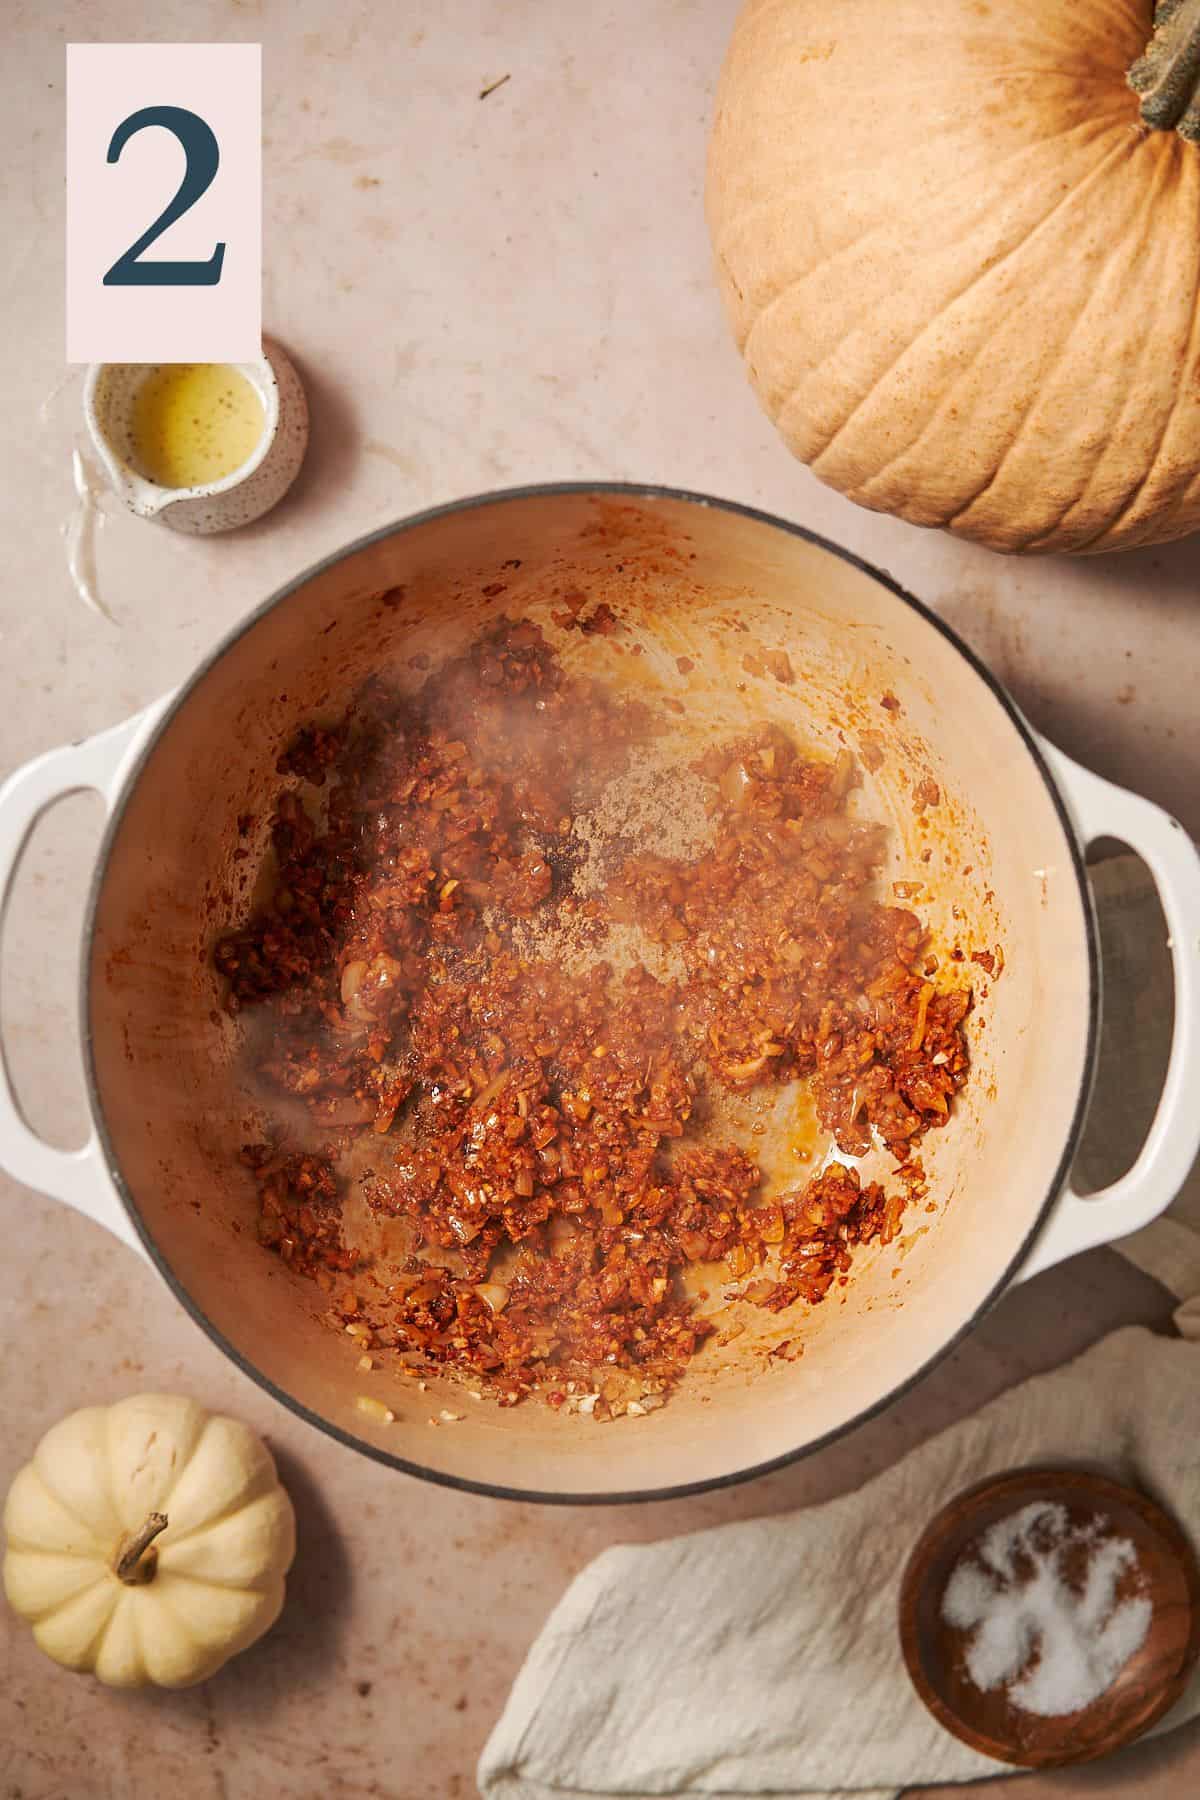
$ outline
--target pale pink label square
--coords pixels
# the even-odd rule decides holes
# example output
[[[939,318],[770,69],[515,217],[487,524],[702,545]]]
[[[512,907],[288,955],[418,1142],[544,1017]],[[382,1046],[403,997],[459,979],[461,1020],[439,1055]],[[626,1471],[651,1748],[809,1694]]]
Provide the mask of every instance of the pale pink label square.
[[[67,208],[66,284],[67,360],[73,362],[242,362],[261,355],[261,47],[256,44],[74,44],[67,46]],[[188,176],[197,196],[135,259],[127,254],[167,208]],[[160,284],[163,263],[183,265],[181,280]],[[116,161],[107,160],[116,133],[123,140]],[[152,109],[152,120],[138,127],[137,115]]]

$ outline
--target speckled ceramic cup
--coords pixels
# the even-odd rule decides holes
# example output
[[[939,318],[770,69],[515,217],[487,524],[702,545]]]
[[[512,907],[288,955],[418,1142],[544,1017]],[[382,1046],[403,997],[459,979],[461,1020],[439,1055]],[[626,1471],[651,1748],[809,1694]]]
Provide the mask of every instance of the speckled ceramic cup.
[[[293,364],[279,345],[267,341],[260,360],[231,365],[250,382],[261,402],[264,418],[262,433],[253,455],[223,479],[205,485],[177,488],[158,485],[138,472],[132,444],[134,397],[156,364],[97,364],[89,368],[84,395],[85,418],[92,441],[116,494],[140,517],[158,519],[177,530],[196,535],[228,531],[261,517],[283,497],[299,471],[308,441],[308,412],[304,392]]]

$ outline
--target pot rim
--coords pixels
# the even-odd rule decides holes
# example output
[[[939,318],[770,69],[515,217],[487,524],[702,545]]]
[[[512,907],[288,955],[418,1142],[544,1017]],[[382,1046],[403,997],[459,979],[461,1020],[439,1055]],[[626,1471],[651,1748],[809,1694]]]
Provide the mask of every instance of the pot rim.
[[[341,1444],[405,1474],[461,1492],[534,1504],[601,1506],[677,1500],[740,1485],[814,1455],[877,1416],[913,1389],[969,1335],[1005,1292],[1046,1224],[1064,1187],[1081,1137],[1095,1070],[1100,1004],[1100,966],[1097,925],[1081,844],[1060,789],[1023,714],[998,678],[948,624],[885,571],[813,530],[754,506],[692,490],[651,483],[576,480],[527,484],[486,491],[423,509],[370,531],[308,567],[241,618],[203,658],[173,694],[129,766],[106,825],[90,881],[83,924],[79,993],[83,1066],[89,1106],[113,1186],[152,1264],[184,1309],[222,1352],[247,1376],[291,1412]],[[91,951],[100,894],[129,799],[146,765],[182,705],[224,655],[264,617],[315,578],[371,545],[444,517],[502,503],[548,497],[591,495],[678,502],[722,511],[778,529],[815,546],[868,575],[949,642],[992,693],[1028,752],[1062,827],[1082,906],[1088,967],[1088,1009],[1085,1052],[1079,1088],[1063,1150],[1035,1219],[992,1289],[965,1322],[907,1378],[874,1403],[809,1442],[761,1462],[705,1479],[665,1487],[617,1492],[562,1492],[516,1487],[435,1470],[359,1438],[310,1409],[258,1369],[209,1319],[159,1250],[119,1169],[99,1093],[91,1021]]]

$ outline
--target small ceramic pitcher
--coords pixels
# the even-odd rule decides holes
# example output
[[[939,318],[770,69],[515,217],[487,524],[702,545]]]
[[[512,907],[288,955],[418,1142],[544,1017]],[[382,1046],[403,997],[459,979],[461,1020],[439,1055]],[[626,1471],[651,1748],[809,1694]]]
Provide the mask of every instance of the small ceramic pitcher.
[[[135,395],[155,364],[98,364],[89,369],[84,392],[84,411],[91,439],[116,494],[137,516],[160,519],[175,529],[195,535],[227,531],[260,517],[279,501],[298,473],[308,441],[308,412],[304,392],[294,366],[281,347],[271,341],[258,361],[232,365],[255,389],[263,409],[263,432],[251,456],[222,480],[193,487],[166,487],[144,477],[136,469],[132,445],[132,424]]]

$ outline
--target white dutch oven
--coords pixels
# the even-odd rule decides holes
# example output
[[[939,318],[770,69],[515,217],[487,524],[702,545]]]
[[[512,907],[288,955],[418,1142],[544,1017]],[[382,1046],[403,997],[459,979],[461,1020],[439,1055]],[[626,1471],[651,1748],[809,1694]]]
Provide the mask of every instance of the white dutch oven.
[[[424,514],[360,541],[277,594],[233,633],[182,689],[125,724],[25,765],[0,789],[0,872],[7,886],[32,823],[61,795],[93,787],[109,809],[84,932],[81,1007],[93,1131],[84,1149],[68,1154],[44,1145],[22,1119],[7,1081],[0,1085],[0,1159],[13,1175],[85,1212],[148,1257],[201,1326],[248,1373],[312,1423],[373,1456],[437,1481],[530,1498],[577,1501],[665,1495],[743,1478],[817,1447],[888,1402],[942,1356],[1011,1282],[1148,1223],[1176,1194],[1200,1142],[1200,861],[1181,827],[1156,807],[1086,772],[1037,737],[990,674],[929,611],[854,557],[764,515],[691,495],[629,488],[547,487],[483,497]],[[910,1215],[902,1245],[862,1252],[845,1296],[757,1326],[723,1350],[707,1346],[665,1410],[603,1427],[532,1404],[509,1410],[456,1402],[454,1388],[370,1378],[398,1418],[377,1428],[355,1406],[364,1384],[353,1343],[317,1318],[323,1297],[254,1241],[255,1193],[235,1153],[255,1127],[253,1102],[238,1077],[236,1026],[223,1012],[209,954],[214,937],[244,916],[282,745],[305,716],[333,716],[359,681],[382,665],[415,685],[418,665],[459,648],[500,612],[539,617],[565,657],[648,695],[681,697],[697,742],[772,717],[824,749],[881,735],[886,758],[861,797],[862,810],[891,821],[892,876],[922,874],[928,889],[919,906],[939,940],[1005,952],[998,980],[967,963],[978,993],[970,1024],[973,1074],[950,1128],[925,1140],[934,1211]],[[1082,851],[1100,834],[1129,843],[1153,869],[1171,935],[1177,993],[1170,1064],[1156,1118],[1135,1167],[1109,1191],[1082,1199],[1067,1184],[1092,1078],[1101,978]],[[562,635],[547,620],[559,594],[577,589],[611,604],[626,626],[618,637]],[[748,672],[742,659],[753,644],[786,647],[797,676],[792,686]],[[915,816],[913,784],[936,781],[941,804]],[[760,1143],[771,1180],[789,1121]],[[804,1351],[797,1361],[765,1354],[784,1337]],[[451,1426],[430,1423],[444,1406],[469,1415]],[[622,654],[640,634],[645,655]],[[889,690],[902,710],[879,708]]]

